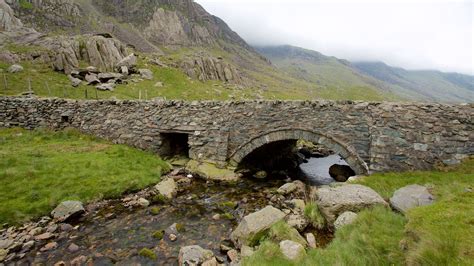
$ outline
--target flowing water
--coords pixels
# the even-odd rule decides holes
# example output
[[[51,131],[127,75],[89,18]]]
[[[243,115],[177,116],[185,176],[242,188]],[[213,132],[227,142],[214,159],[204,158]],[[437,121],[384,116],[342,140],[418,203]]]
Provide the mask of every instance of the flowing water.
[[[330,155],[326,157],[318,158],[310,158],[307,163],[304,163],[299,166],[301,170],[305,176],[308,183],[312,185],[327,185],[336,181],[329,175],[329,169],[332,165],[336,164],[343,165],[348,165],[346,161],[339,155],[335,155]]]
[[[55,241],[60,245],[54,250],[35,254],[41,246],[22,260],[24,264],[36,263],[53,264],[59,261],[67,262],[81,255],[93,258],[94,265],[133,265],[138,263],[142,265],[177,265],[179,251],[180,247],[195,244],[210,250],[226,259],[225,255],[220,253],[219,249],[221,242],[227,240],[232,230],[237,226],[236,219],[222,218],[218,220],[212,219],[215,214],[229,215],[238,218],[265,207],[269,203],[267,196],[285,182],[278,180],[274,180],[258,182],[249,180],[243,180],[236,185],[210,184],[200,180],[195,180],[189,190],[179,194],[170,204],[160,204],[146,208],[130,210],[122,206],[120,201],[113,202],[106,208],[97,213],[88,215],[79,224],[78,230],[72,232]],[[173,242],[166,237],[160,240],[153,237],[154,232],[164,230],[174,223],[181,223],[185,229],[178,234],[177,240]],[[138,251],[143,248],[150,248],[159,258],[155,261],[139,256]],[[80,251],[73,253],[69,252],[68,248],[71,242],[81,247]],[[157,215],[150,214],[151,207],[157,207],[161,209]]]

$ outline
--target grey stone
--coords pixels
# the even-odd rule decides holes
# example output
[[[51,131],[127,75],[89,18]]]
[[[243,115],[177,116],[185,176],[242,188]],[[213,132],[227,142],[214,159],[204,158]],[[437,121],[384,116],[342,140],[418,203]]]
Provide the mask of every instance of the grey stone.
[[[244,245],[242,246],[241,247],[241,257],[243,258],[252,256],[254,253],[255,252],[253,248],[245,245]]]
[[[9,239],[2,239],[4,240],[0,240],[0,249],[8,249],[14,242],[13,240]]]
[[[97,90],[106,91],[114,91],[115,87],[115,84],[113,83],[108,83],[104,84],[101,84],[97,86],[96,87]]]
[[[150,204],[150,202],[144,198],[139,198],[138,201],[138,205],[142,207],[148,207]]]
[[[316,238],[315,237],[313,233],[306,233],[306,240],[308,244],[309,247],[312,248],[317,248]]]
[[[281,220],[285,217],[285,214],[281,211],[271,206],[268,206],[258,211],[244,217],[237,227],[231,234],[231,239],[238,248],[242,245],[246,245],[253,246],[256,239],[259,235],[270,228],[274,224]]]
[[[151,70],[147,69],[140,69],[138,70],[142,78],[146,79],[147,80],[152,80],[153,78],[153,72]]]
[[[435,200],[434,196],[430,193],[426,187],[414,184],[401,188],[394,192],[394,195],[390,199],[390,203],[393,208],[398,211],[405,213],[409,210],[416,207],[428,205],[432,204]]]
[[[304,230],[309,224],[309,222],[304,215],[298,214],[290,214],[285,218],[288,225],[296,229],[300,232],[304,231]]]
[[[333,225],[334,222],[339,215],[347,211],[352,211],[356,212],[366,208],[378,205],[383,206],[389,206],[380,195],[372,189],[363,185],[351,184],[344,184],[332,187],[330,186],[323,186],[314,190],[312,196],[315,200],[321,212],[326,219],[329,225]]]
[[[180,266],[197,265],[201,264],[202,263],[211,259],[214,255],[212,251],[204,249],[201,247],[197,245],[193,245],[191,246],[186,246],[181,248],[179,252],[178,261]]]
[[[173,178],[169,178],[167,179],[162,181],[155,186],[155,190],[161,195],[167,198],[167,199],[171,199],[175,197],[177,194],[178,187],[177,187],[176,183]]]
[[[82,202],[78,201],[65,201],[61,203],[51,212],[51,216],[56,220],[60,222],[66,221],[68,219],[74,216],[83,214],[85,211],[84,206],[83,208]]]
[[[0,262],[1,262],[5,259],[8,254],[7,250],[0,248]]]
[[[277,191],[280,194],[285,195],[296,192],[300,193],[304,193],[305,191],[305,184],[302,182],[298,180],[297,180],[290,183],[287,183],[281,186]]]
[[[51,242],[49,243],[48,243],[39,250],[42,252],[49,251],[57,248],[58,247],[58,243],[56,242]]]
[[[71,85],[74,87],[78,87],[82,82],[83,81],[77,78],[75,78],[70,75],[68,75],[69,80],[71,81]]]
[[[24,69],[21,65],[15,64],[13,65],[12,65],[6,70],[10,73],[18,73],[23,71]]]
[[[124,58],[118,62],[117,67],[127,66],[125,67],[130,68],[131,68],[135,66],[137,63],[137,57],[132,53]]]
[[[80,247],[77,245],[73,243],[71,243],[68,247],[68,251],[72,253],[74,253],[78,251],[79,251]]]
[[[26,251],[31,250],[35,245],[35,241],[31,240],[32,241],[29,241],[23,244],[22,249]]]
[[[280,245],[280,250],[285,257],[290,260],[296,260],[304,256],[306,252],[305,253],[305,248],[300,244],[296,242],[289,240],[285,240],[280,242],[279,247]]]
[[[357,216],[357,214],[353,212],[349,211],[348,211],[339,215],[338,217],[334,223],[334,227],[335,229],[339,229],[347,225],[351,224],[356,220]]]

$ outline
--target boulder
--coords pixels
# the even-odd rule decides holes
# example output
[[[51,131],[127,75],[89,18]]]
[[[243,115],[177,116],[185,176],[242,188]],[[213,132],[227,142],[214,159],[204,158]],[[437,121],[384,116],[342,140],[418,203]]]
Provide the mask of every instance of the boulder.
[[[6,70],[10,73],[18,73],[23,71],[24,69],[21,65],[15,64],[13,65],[12,65]]]
[[[129,70],[127,66],[121,66],[120,69],[120,73],[126,76],[129,75]]]
[[[152,80],[153,78],[153,72],[151,70],[147,69],[140,69],[138,70],[142,78],[149,80]]]
[[[346,182],[349,178],[350,177],[356,175],[356,174],[352,169],[351,167],[346,165],[342,165],[334,164],[329,169],[329,173],[332,178],[339,182]]]
[[[390,203],[392,208],[402,213],[406,213],[409,210],[415,207],[429,205],[433,203],[435,198],[428,190],[426,187],[414,184],[412,185],[406,186],[395,191],[393,195],[390,199]]]
[[[104,83],[109,81],[110,80],[114,80],[123,78],[123,75],[119,73],[108,72],[106,73],[99,73],[97,77],[100,81]]]
[[[78,87],[82,82],[83,81],[70,75],[68,75],[69,80],[71,81],[71,85],[74,87]]]
[[[127,66],[125,67],[130,68],[131,68],[135,66],[137,63],[137,57],[132,53],[124,58],[118,62],[117,67]]]
[[[342,184],[344,185],[332,186],[324,186],[317,188],[312,191],[311,196],[316,202],[321,212],[325,218],[329,225],[333,225],[334,222],[339,215],[347,211],[352,211],[357,212],[363,209],[378,205],[385,206],[389,206],[380,195],[372,189],[363,185],[353,184]]]
[[[155,190],[161,195],[167,198],[167,199],[171,199],[176,196],[178,188],[177,187],[176,183],[173,178],[169,178],[167,179],[162,181],[155,186]]]
[[[304,215],[298,214],[291,214],[286,217],[286,221],[288,225],[294,228],[300,232],[304,231],[305,228],[309,225],[309,221]]]
[[[285,240],[280,242],[279,247],[280,245],[280,250],[285,257],[290,260],[296,260],[299,258],[303,257],[305,254],[305,248],[299,243],[289,240]]]
[[[299,193],[304,193],[305,191],[305,184],[301,181],[297,180],[290,183],[285,184],[278,189],[277,192],[280,194],[285,195],[296,192]]]
[[[204,249],[201,247],[197,245],[193,245],[191,246],[187,246],[180,248],[178,260],[179,266],[199,265],[209,260],[211,260],[214,255],[212,251]]]
[[[95,85],[100,83],[100,79],[99,81],[97,74],[93,73],[89,73],[85,75],[85,81],[86,81],[88,85]]]
[[[96,85],[96,89],[103,91],[114,91],[115,87],[115,84],[113,83],[104,83],[106,84],[101,84],[97,86]]]
[[[56,220],[60,222],[62,222],[82,214],[85,212],[82,202],[76,201],[65,201],[61,203],[51,212],[51,216]]]
[[[255,245],[261,236],[262,237],[271,226],[284,218],[285,214],[281,211],[271,206],[266,206],[266,207],[256,212],[250,214],[244,217],[237,227],[231,234],[231,239],[236,246],[239,247],[242,245],[246,245],[251,246]]]
[[[353,212],[347,211],[338,216],[338,217],[334,223],[334,227],[335,229],[339,229],[343,227],[344,226],[351,224],[356,220],[357,216],[357,214]]]

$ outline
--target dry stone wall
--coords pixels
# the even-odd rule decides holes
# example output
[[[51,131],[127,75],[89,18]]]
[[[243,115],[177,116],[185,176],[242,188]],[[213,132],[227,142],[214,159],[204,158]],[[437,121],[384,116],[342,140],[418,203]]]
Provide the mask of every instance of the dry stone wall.
[[[355,151],[357,157],[365,162],[371,171],[394,171],[432,168],[437,163],[454,164],[474,153],[474,104],[454,105],[410,103],[385,103],[314,101],[264,101],[218,102],[209,101],[195,102],[173,101],[86,101],[5,97],[0,99],[0,127],[21,127],[31,129],[41,127],[56,129],[71,127],[118,143],[122,143],[159,153],[162,142],[162,133],[187,133],[191,158],[202,161],[212,162],[222,166],[226,165],[234,154],[242,153],[252,139],[271,142],[273,136],[283,136],[273,133],[281,129],[298,132],[307,131],[312,136],[327,136],[326,140],[335,140],[344,151]]]

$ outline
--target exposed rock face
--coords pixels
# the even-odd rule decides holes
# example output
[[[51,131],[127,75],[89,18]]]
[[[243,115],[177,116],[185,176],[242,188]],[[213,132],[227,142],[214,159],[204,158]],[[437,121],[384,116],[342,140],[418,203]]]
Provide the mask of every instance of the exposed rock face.
[[[434,202],[434,196],[430,193],[426,187],[414,184],[416,185],[411,185],[401,188],[394,192],[394,195],[390,199],[390,203],[393,208],[400,212],[405,213],[409,210],[415,207],[429,205]]]
[[[321,212],[325,217],[329,225],[333,225],[338,215],[348,211],[357,211],[377,205],[388,206],[388,205],[379,194],[370,188],[365,186],[353,184],[344,184],[336,187],[324,186],[317,189],[312,193]]]
[[[289,240],[285,240],[280,242],[279,247],[280,245],[280,250],[287,259],[291,260],[295,260],[305,255],[305,248],[300,244],[296,242]]]
[[[213,252],[209,250],[204,249],[201,247],[197,245],[194,245],[190,246],[186,246],[181,248],[179,252],[179,258],[178,256],[179,265],[182,266],[195,265],[199,265],[206,261],[210,260],[213,256]]]
[[[180,66],[188,76],[197,79],[201,81],[214,80],[220,80],[226,82],[239,83],[239,84],[243,82],[242,77],[236,68],[231,65],[227,63],[222,59],[216,58],[211,56],[201,55],[188,58],[181,62]]]
[[[353,212],[347,211],[349,212],[345,212],[340,215],[339,215],[334,224],[334,228],[337,229],[339,229],[346,225],[352,224],[355,220],[357,218],[357,214]]]
[[[81,202],[77,201],[66,201],[61,203],[51,212],[51,216],[56,220],[61,222],[66,220],[74,216],[79,215],[85,212],[85,210]]]
[[[258,211],[250,214],[244,217],[236,229],[232,232],[231,237],[232,240],[236,246],[247,245],[251,246],[255,244],[254,242],[267,230],[274,224],[281,220],[285,217],[285,214],[281,211],[271,206],[268,206]]]
[[[6,0],[0,0],[0,32],[3,31],[12,31],[19,28],[23,27],[23,23],[17,18],[15,17],[14,12],[11,8],[5,1]]]

